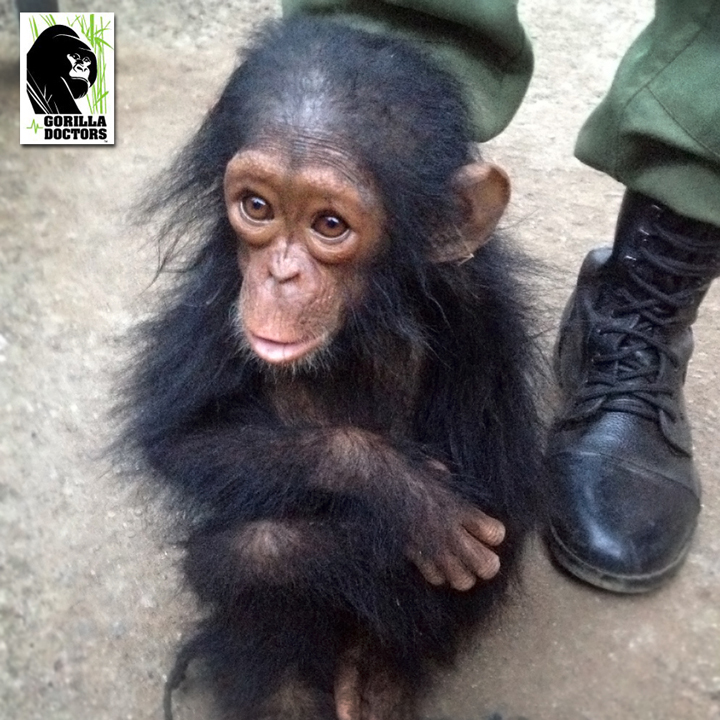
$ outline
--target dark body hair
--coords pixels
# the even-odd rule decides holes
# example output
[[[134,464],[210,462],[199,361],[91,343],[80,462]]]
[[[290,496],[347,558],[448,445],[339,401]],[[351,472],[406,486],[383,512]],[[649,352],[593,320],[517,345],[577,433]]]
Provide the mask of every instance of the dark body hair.
[[[452,663],[460,644],[504,596],[525,538],[540,513],[540,432],[532,393],[537,356],[528,331],[527,295],[516,276],[518,262],[497,237],[463,263],[432,261],[433,245],[452,235],[457,206],[451,186],[455,173],[473,159],[467,111],[456,83],[419,51],[402,42],[325,21],[299,19],[269,24],[259,35],[149,208],[167,214],[163,237],[169,245],[165,265],[182,270],[159,315],[141,327],[142,343],[125,407],[128,421],[123,446],[132,448],[176,505],[186,548],[184,570],[207,615],[183,657],[200,656],[226,716],[254,717],[283,685],[293,681],[314,692],[307,718],[331,717],[332,674],[350,647],[360,648],[362,673],[392,677],[413,697],[423,689],[434,666]],[[239,350],[233,312],[242,281],[237,262],[237,239],[226,217],[222,181],[228,160],[259,137],[281,131],[310,101],[324,108],[325,131],[347,148],[375,183],[385,208],[387,241],[369,266],[365,295],[351,311],[320,366],[278,376]],[[465,593],[428,584],[404,555],[409,533],[425,517],[393,480],[395,460],[422,473],[430,458],[446,465],[451,492],[506,523],[500,576]],[[264,521],[280,523],[288,532],[288,561],[256,558],[245,529]],[[281,384],[290,403],[309,402],[315,411],[287,422],[267,398]],[[337,427],[362,434],[346,446],[357,467],[352,471],[330,451]],[[370,477],[372,482],[352,484],[355,476]]]

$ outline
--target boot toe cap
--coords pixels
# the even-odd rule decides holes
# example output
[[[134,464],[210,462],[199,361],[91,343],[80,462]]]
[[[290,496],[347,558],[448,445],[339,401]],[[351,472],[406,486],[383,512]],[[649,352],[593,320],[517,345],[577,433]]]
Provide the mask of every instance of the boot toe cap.
[[[549,543],[556,560],[574,574],[598,586],[621,592],[642,592],[661,585],[680,565],[690,544],[700,508],[698,496],[685,485],[652,469],[590,449],[569,449],[550,456],[550,470],[553,481]]]

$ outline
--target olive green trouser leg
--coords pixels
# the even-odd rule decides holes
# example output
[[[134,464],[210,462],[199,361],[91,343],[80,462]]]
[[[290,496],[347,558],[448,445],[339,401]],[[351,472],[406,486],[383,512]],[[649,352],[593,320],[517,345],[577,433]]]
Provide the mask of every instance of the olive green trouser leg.
[[[635,190],[657,199],[684,215],[720,226],[720,0],[656,0],[656,17],[626,53],[608,94],[581,130],[576,149],[577,158]],[[476,139],[482,142],[497,134],[509,123],[526,90],[532,70],[532,51],[517,15],[517,0],[297,0],[283,0],[284,13],[321,13],[335,16],[366,29],[399,34],[423,44],[463,82],[474,118]]]
[[[576,155],[582,161],[612,176],[632,190],[638,191],[664,203],[680,214],[720,226],[720,0],[656,0],[656,17],[626,53],[609,92],[581,130],[576,147]]]

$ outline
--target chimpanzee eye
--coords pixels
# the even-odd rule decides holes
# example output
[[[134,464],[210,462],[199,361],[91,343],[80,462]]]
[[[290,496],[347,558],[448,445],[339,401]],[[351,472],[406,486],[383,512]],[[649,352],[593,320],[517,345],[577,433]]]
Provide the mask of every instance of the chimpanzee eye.
[[[312,225],[312,229],[324,238],[331,240],[337,240],[343,237],[348,232],[349,227],[343,219],[337,216],[329,214],[323,214],[316,217]]]
[[[241,208],[244,214],[250,219],[256,221],[266,221],[271,220],[274,216],[272,207],[265,199],[258,195],[252,194],[246,194],[241,201]]]

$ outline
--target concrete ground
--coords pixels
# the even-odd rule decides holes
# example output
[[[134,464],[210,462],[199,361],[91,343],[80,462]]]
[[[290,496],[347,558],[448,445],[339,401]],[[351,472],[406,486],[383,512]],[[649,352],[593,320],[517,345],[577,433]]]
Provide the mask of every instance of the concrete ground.
[[[112,378],[124,361],[123,336],[147,306],[155,256],[140,232],[127,226],[125,212],[142,182],[168,159],[209,107],[233,61],[234,49],[255,21],[278,12],[274,2],[134,2],[101,2],[103,10],[116,11],[117,142],[115,148],[19,147],[17,23],[9,6],[0,6],[0,714],[4,720],[140,720],[160,718],[161,691],[173,649],[193,613],[191,600],[179,589],[172,551],[161,544],[157,518],[99,457],[102,445],[113,433],[105,415],[113,401]],[[531,720],[717,720],[720,716],[720,429],[720,397],[715,359],[720,342],[720,293],[712,289],[695,327],[698,346],[689,372],[688,393],[699,467],[705,488],[703,516],[692,552],[678,578],[668,588],[647,597],[617,597],[586,588],[555,572],[539,546],[530,553],[524,592],[456,673],[446,679],[427,716],[476,720],[493,711]],[[579,125],[607,86],[624,48],[650,15],[651,1],[529,0],[520,8],[536,42],[537,70],[528,98],[509,130],[486,153],[509,170],[516,187],[508,226],[527,249],[561,268],[546,295],[554,313],[546,324],[548,344],[582,257],[591,246],[609,242],[622,188],[572,159],[572,145]],[[204,717],[183,692],[177,719]],[[88,9],[87,2],[60,2],[67,11]]]

